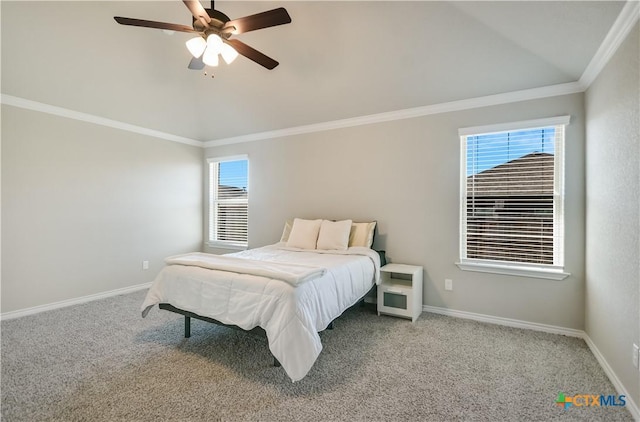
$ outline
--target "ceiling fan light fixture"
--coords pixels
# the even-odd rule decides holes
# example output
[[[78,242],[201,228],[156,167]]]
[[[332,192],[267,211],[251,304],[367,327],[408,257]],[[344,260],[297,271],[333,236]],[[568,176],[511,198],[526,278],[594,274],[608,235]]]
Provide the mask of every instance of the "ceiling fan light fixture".
[[[208,47],[207,48],[204,53],[202,59],[205,64],[213,67],[218,66],[219,63],[218,54],[217,52]]]
[[[207,46],[207,43],[202,37],[198,36],[187,41],[186,44],[187,48],[194,58],[199,58],[204,52]]]
[[[191,0],[182,1],[192,14],[192,26],[179,24],[115,16],[114,19],[118,24],[146,28],[161,29],[168,33],[178,32],[189,33],[193,38],[186,42],[186,46],[193,57],[188,65],[189,69],[203,69],[206,65],[217,66],[219,62],[218,55],[223,55],[223,59],[228,63],[233,62],[238,55],[242,55],[268,70],[274,69],[280,63],[237,39],[230,39],[230,36],[291,23],[291,18],[285,8],[281,7],[263,12],[231,20],[227,15],[214,9],[212,0],[210,9],[205,9],[199,1]]]
[[[211,51],[211,53],[219,54],[222,50],[223,42],[220,36],[216,34],[210,34],[207,38],[206,45],[207,43],[207,51]]]
[[[221,50],[221,54],[223,58],[227,64],[231,64],[237,57],[238,53],[231,45],[224,43],[222,46]]]

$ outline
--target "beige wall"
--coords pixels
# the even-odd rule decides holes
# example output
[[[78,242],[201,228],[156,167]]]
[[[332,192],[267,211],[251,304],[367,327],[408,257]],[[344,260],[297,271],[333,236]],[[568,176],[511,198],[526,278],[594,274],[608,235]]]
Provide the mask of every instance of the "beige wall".
[[[255,247],[276,242],[280,236],[285,219],[295,217],[367,220],[378,220],[379,228],[374,247],[385,250],[393,262],[423,265],[425,269],[424,304],[434,306],[575,329],[584,329],[584,106],[582,93],[544,99],[476,109],[254,142],[209,148],[206,152],[207,158],[248,153],[250,162],[249,245]],[[457,129],[465,127],[557,116],[571,114],[566,141],[566,269],[573,275],[562,281],[557,281],[460,271],[454,264],[458,259],[459,245],[460,144]],[[453,279],[453,291],[444,291],[444,278]]]
[[[586,159],[587,191],[586,200],[586,332],[636,402],[640,406],[640,373],[632,364],[632,344],[640,344],[640,141],[639,30],[637,25],[586,93],[587,138]]]
[[[163,264],[162,258],[172,254],[200,249],[202,240],[202,196],[203,148],[180,144],[97,125],[2,105],[2,267],[1,304],[3,313],[85,296],[150,282]],[[149,260],[149,271],[142,271],[142,260]]]

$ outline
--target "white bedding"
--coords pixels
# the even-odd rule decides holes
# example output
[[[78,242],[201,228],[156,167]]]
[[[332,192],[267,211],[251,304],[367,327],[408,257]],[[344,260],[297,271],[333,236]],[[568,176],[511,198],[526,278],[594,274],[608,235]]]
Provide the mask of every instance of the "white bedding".
[[[141,307],[144,317],[151,307],[159,303],[168,303],[178,308],[218,320],[223,323],[236,325],[246,330],[259,326],[266,330],[270,350],[293,381],[301,380],[310,370],[322,349],[318,332],[323,330],[346,309],[362,298],[379,279],[379,254],[369,248],[353,247],[343,251],[311,251],[288,248],[282,243],[226,255],[230,257],[251,260],[251,266],[255,266],[257,261],[267,261],[269,266],[273,268],[275,263],[292,264],[315,269],[314,275],[301,280],[297,285],[277,278],[277,272],[265,273],[270,276],[249,274],[232,271],[206,268],[195,263],[168,258],[168,264],[156,277]]]
[[[196,266],[209,269],[226,271],[261,276],[269,278],[273,278],[284,281],[294,286],[321,276],[325,274],[326,268],[295,263],[271,261],[226,255],[216,255],[197,252],[169,257],[164,261],[170,265],[181,265]]]

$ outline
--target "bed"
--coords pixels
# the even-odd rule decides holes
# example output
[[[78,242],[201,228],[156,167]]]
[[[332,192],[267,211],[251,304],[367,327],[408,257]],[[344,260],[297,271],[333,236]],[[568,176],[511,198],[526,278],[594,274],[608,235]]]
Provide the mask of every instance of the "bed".
[[[141,307],[144,318],[154,305],[185,315],[185,335],[188,336],[188,322],[190,317],[237,327],[249,331],[259,328],[265,331],[271,353],[293,381],[301,380],[308,373],[322,350],[319,332],[325,329],[348,308],[360,301],[379,280],[380,255],[371,248],[375,223],[354,223],[350,220],[337,221],[296,219],[287,223],[280,242],[262,247],[225,255],[193,253],[170,257],[152,284]]]

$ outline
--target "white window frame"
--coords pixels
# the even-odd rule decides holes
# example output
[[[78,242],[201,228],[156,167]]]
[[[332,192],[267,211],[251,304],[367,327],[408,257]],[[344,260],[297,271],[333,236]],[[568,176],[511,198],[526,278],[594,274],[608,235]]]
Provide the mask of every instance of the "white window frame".
[[[216,228],[217,224],[216,212],[217,208],[217,179],[219,164],[223,162],[247,160],[247,198],[242,200],[234,200],[235,202],[247,204],[247,215],[248,213],[249,174],[249,159],[248,155],[236,155],[232,156],[218,157],[207,158],[208,170],[208,221],[206,233],[207,233],[207,246],[215,248],[239,250],[243,250],[248,248],[248,214],[247,217],[247,242],[237,242],[225,240],[219,240],[216,238],[217,234]]]
[[[565,272],[564,263],[564,167],[564,145],[566,141],[566,127],[570,121],[570,115],[548,118],[492,125],[463,128],[459,129],[461,150],[460,181],[460,259],[456,264],[461,270],[470,271],[559,280],[565,279],[570,273]],[[562,144],[554,150],[554,236],[560,235],[554,243],[554,265],[489,260],[466,257],[467,195],[467,153],[466,149],[467,137],[492,133],[536,129],[551,126],[564,126],[565,134],[563,134]]]

